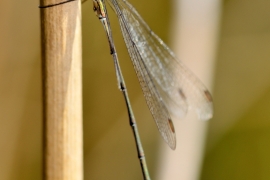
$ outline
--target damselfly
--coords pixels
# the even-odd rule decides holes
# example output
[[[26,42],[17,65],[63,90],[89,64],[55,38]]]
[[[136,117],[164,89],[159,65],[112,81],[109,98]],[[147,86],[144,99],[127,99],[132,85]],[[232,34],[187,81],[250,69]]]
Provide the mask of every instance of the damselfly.
[[[145,99],[153,117],[161,134],[164,139],[172,149],[176,149],[175,129],[171,118],[182,118],[191,109],[195,110],[199,119],[206,120],[210,119],[213,115],[212,98],[209,92],[196,76],[186,68],[184,64],[176,58],[174,54],[155,33],[151,30],[132,5],[125,0],[106,0],[117,15],[125,43],[141,86]],[[144,160],[144,156],[140,156],[143,152],[139,138],[137,127],[135,121],[129,101],[127,92],[119,64],[111,32],[110,24],[104,0],[93,0],[94,10],[103,25],[106,32],[110,47],[110,51],[113,57],[118,81],[120,90],[123,92],[127,105],[131,123],[137,143],[139,158]],[[146,178],[147,173],[144,173]]]
[[[206,120],[210,119],[213,115],[212,98],[209,92],[206,88],[200,81],[181,61],[176,58],[174,54],[167,46],[148,26],[131,4],[124,0],[107,0],[117,15],[125,42],[144,95],[148,106],[151,112],[160,132],[164,139],[172,149],[176,149],[176,144],[175,133],[172,118],[179,118],[184,117],[189,110],[193,109],[197,114],[199,119]],[[120,89],[123,88],[121,84],[123,79],[121,74],[117,56],[112,37],[107,11],[103,0],[93,0],[94,4],[94,10],[102,23],[106,32],[110,46],[110,50],[115,62],[118,80]]]

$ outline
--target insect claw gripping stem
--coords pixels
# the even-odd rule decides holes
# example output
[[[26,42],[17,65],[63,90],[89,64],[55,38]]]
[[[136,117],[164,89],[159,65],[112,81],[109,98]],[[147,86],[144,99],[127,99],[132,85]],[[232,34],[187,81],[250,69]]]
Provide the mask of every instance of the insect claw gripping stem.
[[[59,3],[43,6],[40,6],[38,7],[42,9],[52,7],[60,5],[74,1],[77,1],[75,0],[66,0],[68,1],[64,1]],[[84,0],[83,2],[85,2]]]

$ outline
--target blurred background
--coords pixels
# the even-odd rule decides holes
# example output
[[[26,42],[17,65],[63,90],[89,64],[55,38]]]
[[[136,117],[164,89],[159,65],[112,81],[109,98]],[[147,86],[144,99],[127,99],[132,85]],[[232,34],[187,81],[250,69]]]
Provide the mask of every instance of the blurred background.
[[[159,133],[143,98],[142,93],[122,38],[116,17],[110,9],[109,13],[114,37],[121,65],[141,135],[152,179],[207,180],[227,180],[231,179],[244,180],[265,180],[270,179],[270,65],[270,1],[264,0],[253,1],[249,0],[239,0],[207,1],[209,6],[198,0],[187,5],[184,0],[180,1],[157,0],[153,1],[130,0],[148,24],[176,53],[200,78],[212,92],[214,99],[214,118],[207,122],[179,120],[176,124],[176,133],[182,135],[177,141],[178,145],[176,152],[172,152],[162,139]],[[0,180],[41,180],[41,156],[42,146],[41,141],[42,117],[40,26],[38,1],[9,1],[5,0],[0,2],[0,133]],[[83,107],[84,129],[84,174],[85,180],[125,179],[132,180],[142,179],[132,134],[128,122],[127,114],[123,98],[117,87],[113,63],[109,50],[104,30],[92,10],[92,2],[89,0],[82,5],[83,43]],[[195,149],[196,159],[184,153],[185,159],[171,158],[178,157],[178,150],[188,147]],[[170,177],[165,174],[172,169],[185,176],[177,175]],[[202,19],[195,19],[189,14],[197,14]],[[184,30],[183,24],[194,28]],[[200,27],[208,27],[208,31],[201,31]],[[204,47],[207,52],[205,56],[201,51]],[[166,162],[171,159],[176,159],[174,163]],[[199,12],[205,12],[208,16],[202,16]],[[200,63],[199,55],[205,64]],[[190,132],[184,136],[181,132]],[[189,25],[197,23],[198,27]],[[187,56],[197,54],[197,57]],[[193,144],[186,146],[185,142]],[[182,121],[184,125],[179,126]]]

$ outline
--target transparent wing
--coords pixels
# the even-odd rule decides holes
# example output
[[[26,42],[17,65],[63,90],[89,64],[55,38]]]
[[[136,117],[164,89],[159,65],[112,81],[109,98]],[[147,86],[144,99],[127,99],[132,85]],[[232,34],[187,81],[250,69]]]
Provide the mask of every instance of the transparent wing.
[[[170,116],[177,117],[177,118],[185,116],[185,115],[189,109],[194,109],[200,120],[205,120],[209,119],[213,116],[212,99],[210,93],[195,75],[185,67],[183,63],[175,57],[173,53],[156,34],[153,33],[134,8],[125,0],[108,0],[111,6],[116,13],[119,19],[122,32],[131,58],[149,108],[163,137],[170,147],[175,147],[175,137],[173,125]]]

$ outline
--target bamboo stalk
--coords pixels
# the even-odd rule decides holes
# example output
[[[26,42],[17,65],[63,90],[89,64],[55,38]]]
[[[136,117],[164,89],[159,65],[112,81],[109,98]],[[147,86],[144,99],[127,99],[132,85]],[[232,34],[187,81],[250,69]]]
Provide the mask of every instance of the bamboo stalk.
[[[79,0],[71,2],[43,9],[41,9],[41,24],[42,46],[42,66],[43,88],[43,176],[43,180],[83,180],[82,139],[82,82],[81,61],[82,57],[81,42],[81,5]],[[41,0],[41,6],[44,6],[59,3],[59,0]]]

